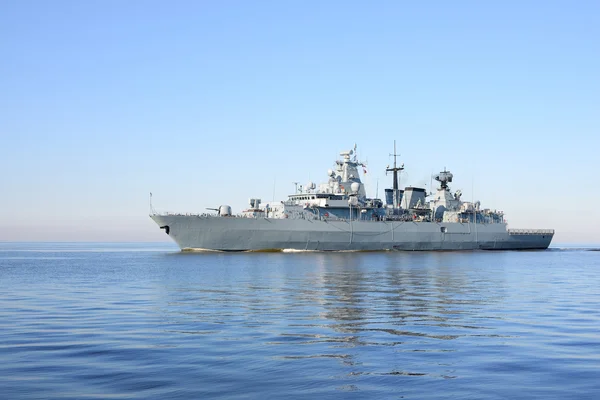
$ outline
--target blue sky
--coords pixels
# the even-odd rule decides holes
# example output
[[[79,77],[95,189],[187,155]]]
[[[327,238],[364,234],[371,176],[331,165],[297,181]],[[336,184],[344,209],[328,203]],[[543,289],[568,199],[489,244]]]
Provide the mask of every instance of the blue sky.
[[[153,191],[155,208],[189,212],[228,203],[238,212],[251,197],[282,198],[293,191],[293,181],[322,181],[338,153],[357,143],[360,157],[369,161],[368,183],[372,195],[379,181],[380,195],[391,182],[384,172],[395,139],[407,172],[402,177],[402,184],[429,185],[430,174],[446,167],[455,174],[454,189],[462,188],[466,198],[479,198],[484,206],[504,210],[511,227],[556,228],[555,242],[600,242],[597,175],[600,123],[600,2],[481,2],[235,1],[51,1],[4,1],[0,6],[0,143],[4,151],[0,163],[0,240],[167,240],[148,217],[148,192]]]

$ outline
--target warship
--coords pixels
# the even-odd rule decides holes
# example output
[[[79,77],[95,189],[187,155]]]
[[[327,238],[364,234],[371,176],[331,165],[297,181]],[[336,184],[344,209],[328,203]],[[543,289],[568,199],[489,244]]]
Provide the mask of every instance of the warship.
[[[482,207],[479,201],[463,201],[461,190],[452,191],[449,185],[453,180],[453,174],[445,169],[433,178],[440,184],[435,193],[428,193],[425,188],[409,186],[400,190],[398,178],[405,165],[398,165],[394,142],[394,164],[385,171],[392,174],[392,188],[386,189],[384,199],[367,197],[365,186],[360,177],[360,168],[366,173],[366,165],[358,160],[356,149],[340,152],[341,159],[336,160],[334,168],[327,171],[327,182],[317,185],[311,181],[305,185],[296,185],[296,191],[283,201],[262,202],[260,198],[250,198],[248,209],[233,215],[231,206],[221,205],[206,213],[192,214],[156,212],[152,205],[152,194],[150,194],[150,216],[182,250],[243,251],[366,251],[389,250],[423,251],[474,250],[508,250],[547,249],[554,235],[553,229],[508,229],[503,212]]]

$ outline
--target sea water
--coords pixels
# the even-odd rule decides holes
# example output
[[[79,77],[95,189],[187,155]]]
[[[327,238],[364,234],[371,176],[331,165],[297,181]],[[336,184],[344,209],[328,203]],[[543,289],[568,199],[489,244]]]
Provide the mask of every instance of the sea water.
[[[546,251],[318,253],[183,253],[170,244],[4,243],[0,245],[0,399],[198,399],[202,398],[411,399],[448,398],[481,399],[600,399],[600,252],[592,247],[555,247]]]

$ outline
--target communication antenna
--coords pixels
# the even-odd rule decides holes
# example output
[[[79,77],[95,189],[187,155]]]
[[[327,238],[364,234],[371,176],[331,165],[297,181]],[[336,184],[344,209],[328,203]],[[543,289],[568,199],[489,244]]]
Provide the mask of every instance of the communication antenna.
[[[398,185],[399,184],[398,177],[398,172],[403,170],[404,168],[404,164],[401,165],[403,166],[398,167],[397,164],[397,156],[399,156],[400,155],[396,153],[396,142],[394,139],[394,153],[389,155],[394,157],[394,163],[393,168],[386,168],[386,175],[388,171],[389,172],[393,172],[393,195],[394,207],[398,206],[397,205],[397,201]]]
[[[394,157],[394,164],[393,168],[386,168],[386,173],[389,172],[393,172],[393,189],[396,190],[398,189],[398,171],[402,171],[404,169],[403,165],[400,167],[397,166],[397,156],[401,155],[396,153],[396,142],[394,139],[394,153],[389,155]]]
[[[433,178],[433,171],[430,176],[430,195],[433,195],[433,182],[432,184]]]
[[[475,206],[474,197],[474,176],[472,176],[472,200],[474,216],[475,239],[476,244],[478,244],[478,239],[477,220],[477,210]]]
[[[149,203],[150,215],[152,215],[156,214],[156,213],[153,207],[152,200],[152,192],[150,192],[149,199]]]

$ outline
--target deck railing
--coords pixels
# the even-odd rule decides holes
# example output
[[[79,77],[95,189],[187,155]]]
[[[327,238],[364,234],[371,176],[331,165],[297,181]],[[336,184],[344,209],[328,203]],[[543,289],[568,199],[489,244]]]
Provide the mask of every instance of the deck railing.
[[[554,230],[552,229],[508,229],[509,236],[510,235],[552,235],[554,234]]]
[[[156,212],[149,214],[151,215],[164,216],[188,216],[207,217],[217,217],[217,213],[191,213],[175,212],[159,211],[161,212]]]
[[[552,235],[556,232],[552,229],[508,229],[507,231],[509,235]],[[175,216],[194,216],[204,218],[218,217],[217,213],[192,213],[170,212],[155,212],[150,215]],[[344,221],[351,221],[346,218],[329,217],[325,217],[321,215],[315,215],[308,218],[302,213],[290,215],[290,219],[300,219]],[[386,219],[383,221],[392,222],[418,222],[418,221],[398,219]],[[263,217],[253,217],[251,216],[247,217],[240,214],[228,216],[235,218],[265,218]],[[365,219],[361,221],[370,221],[375,222],[376,220]],[[461,223],[468,223],[468,221],[461,221]],[[280,219],[278,216],[276,219]]]

